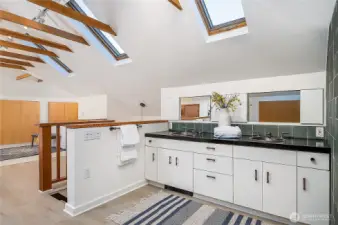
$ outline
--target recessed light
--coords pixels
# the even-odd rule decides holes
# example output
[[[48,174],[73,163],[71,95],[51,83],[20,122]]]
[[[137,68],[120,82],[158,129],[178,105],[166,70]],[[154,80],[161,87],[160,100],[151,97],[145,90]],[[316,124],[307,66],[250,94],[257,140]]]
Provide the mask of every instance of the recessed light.
[[[28,30],[28,27],[26,26],[24,26],[24,29]]]

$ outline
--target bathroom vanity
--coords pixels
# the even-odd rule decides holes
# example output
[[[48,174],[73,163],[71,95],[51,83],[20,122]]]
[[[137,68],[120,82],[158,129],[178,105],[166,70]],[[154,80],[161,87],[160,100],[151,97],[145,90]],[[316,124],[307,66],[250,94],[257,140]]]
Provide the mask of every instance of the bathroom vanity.
[[[288,139],[280,143],[270,143],[254,141],[247,137],[243,137],[239,139],[216,139],[210,134],[206,134],[194,136],[175,135],[171,132],[146,133],[145,164],[145,175],[146,179],[161,185],[165,185],[185,190],[193,193],[195,197],[237,208],[244,211],[253,210],[278,217],[289,218],[291,214],[296,212],[300,214],[300,221],[311,224],[329,224],[329,220],[314,220],[308,218],[312,216],[328,217],[330,210],[330,149],[324,140]]]

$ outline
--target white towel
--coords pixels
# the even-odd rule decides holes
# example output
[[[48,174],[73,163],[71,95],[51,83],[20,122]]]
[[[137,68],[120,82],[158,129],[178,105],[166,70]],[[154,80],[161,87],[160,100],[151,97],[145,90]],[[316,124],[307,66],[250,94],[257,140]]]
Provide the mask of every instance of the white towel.
[[[125,125],[120,127],[121,131],[121,144],[122,148],[124,146],[135,145],[139,143],[140,141],[140,139],[137,127],[136,125]]]
[[[120,158],[121,162],[124,162],[135,159],[138,157],[136,146],[140,141],[139,132],[138,134],[137,126],[135,125],[125,125],[120,127],[121,131],[121,147]]]
[[[234,127],[230,126],[223,126],[219,127],[215,127],[214,130],[214,136],[218,138],[237,138],[241,136],[241,131],[239,127],[238,126]]]

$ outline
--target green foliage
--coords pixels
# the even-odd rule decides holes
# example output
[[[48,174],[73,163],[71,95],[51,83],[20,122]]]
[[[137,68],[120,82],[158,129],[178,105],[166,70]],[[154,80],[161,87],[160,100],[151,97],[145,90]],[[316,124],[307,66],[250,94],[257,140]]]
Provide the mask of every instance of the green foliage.
[[[241,105],[241,102],[238,96],[240,95],[238,94],[232,94],[222,95],[216,92],[213,92],[212,95],[212,102],[217,109],[227,109],[232,111],[233,112],[237,109],[238,105]]]

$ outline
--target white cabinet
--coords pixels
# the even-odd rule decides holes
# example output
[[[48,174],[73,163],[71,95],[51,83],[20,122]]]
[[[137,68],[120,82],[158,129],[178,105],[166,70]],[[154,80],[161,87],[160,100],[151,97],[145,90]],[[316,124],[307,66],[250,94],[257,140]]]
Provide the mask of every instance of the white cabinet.
[[[262,174],[263,174],[262,167],[262,162],[257,161],[253,161],[242,159],[234,159],[234,203],[239,205],[258,210],[262,210],[262,197],[263,193],[262,180],[263,179]]]
[[[297,174],[296,166],[292,166],[277,164],[267,163],[263,163],[263,211],[268,213],[287,218],[289,218],[291,213],[296,212],[296,191],[297,193],[296,184],[296,172]]]
[[[297,170],[298,175],[297,182],[297,196],[298,206],[297,211],[301,216],[301,222],[318,225],[328,225],[330,221],[325,219],[316,221],[314,220],[304,218],[304,216],[318,215],[319,216],[329,216],[329,205],[330,201],[329,186],[329,179],[330,175],[329,171],[312,169],[308,168],[302,168],[298,167]]]
[[[324,116],[324,102],[323,89],[315,89],[311,90],[301,90],[300,93],[300,111],[301,113],[300,118],[300,122],[304,124],[323,124]]]
[[[173,150],[164,149],[158,148],[158,181],[163,184],[189,191],[193,191],[193,153]]]
[[[152,181],[157,181],[158,160],[157,157],[157,148],[145,146],[145,178]]]

